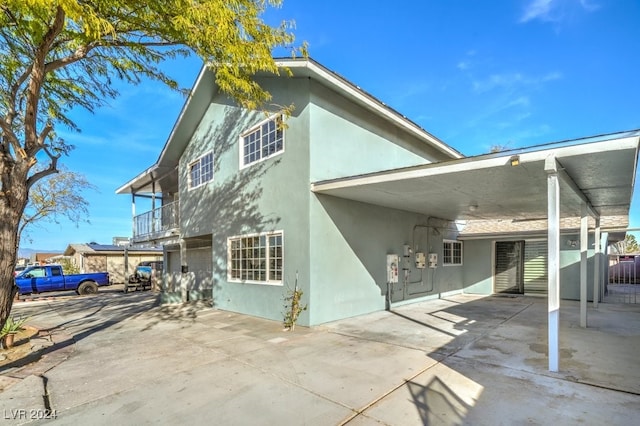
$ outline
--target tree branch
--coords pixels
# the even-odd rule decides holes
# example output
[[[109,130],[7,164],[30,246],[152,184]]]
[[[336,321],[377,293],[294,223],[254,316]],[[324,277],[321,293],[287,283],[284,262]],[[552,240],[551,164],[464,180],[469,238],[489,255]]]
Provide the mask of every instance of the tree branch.
[[[158,42],[136,42],[138,43],[114,40],[109,42],[99,41],[95,43],[85,45],[78,47],[74,53],[65,57],[57,59],[46,64],[45,69],[45,73],[51,72],[83,59],[87,57],[88,53],[98,47],[124,47],[136,45],[136,46],[155,47],[162,47],[179,45],[177,44],[179,43],[166,41]]]
[[[31,150],[35,148],[33,145],[37,143],[37,137],[36,130],[39,99],[41,95],[40,91],[45,78],[45,61],[51,45],[64,26],[65,12],[61,6],[57,6],[56,14],[54,20],[34,53],[34,58],[27,90],[27,102],[24,120],[25,136],[25,149]]]
[[[49,149],[45,146],[42,147],[46,153],[50,158],[51,162],[47,168],[33,174],[27,180],[27,189],[29,190],[36,182],[45,177],[53,174],[58,172],[57,164],[60,154],[56,155],[52,154]]]
[[[15,150],[20,147],[20,143],[17,137],[13,131],[9,122],[8,124],[6,117],[4,120],[0,120],[0,128],[3,132],[3,136],[8,140]]]
[[[85,58],[90,51],[97,46],[95,45],[83,45],[78,47],[73,54],[53,61],[46,64],[44,69],[45,73],[51,72],[75,62]]]
[[[43,129],[38,137],[38,145],[42,147],[46,138],[50,133],[53,129],[53,125],[51,122],[47,122],[47,123]]]

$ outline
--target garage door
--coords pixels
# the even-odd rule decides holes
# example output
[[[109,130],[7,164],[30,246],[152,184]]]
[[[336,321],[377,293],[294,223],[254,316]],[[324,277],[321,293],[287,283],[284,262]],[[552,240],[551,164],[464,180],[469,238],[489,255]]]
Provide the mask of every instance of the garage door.
[[[524,289],[525,293],[540,294],[547,294],[548,277],[547,272],[548,259],[547,240],[539,240],[531,241],[529,240],[525,242],[524,263]]]
[[[190,272],[193,272],[195,276],[195,281],[194,286],[191,290],[200,291],[212,288],[212,273],[213,269],[212,264],[213,264],[212,247],[203,247],[201,248],[193,248],[187,250],[187,262]]]
[[[179,286],[181,275],[181,269],[180,254],[179,249],[175,251],[167,251],[166,255],[167,263],[165,267],[166,271],[166,280],[165,280],[167,292],[174,292],[179,291]]]

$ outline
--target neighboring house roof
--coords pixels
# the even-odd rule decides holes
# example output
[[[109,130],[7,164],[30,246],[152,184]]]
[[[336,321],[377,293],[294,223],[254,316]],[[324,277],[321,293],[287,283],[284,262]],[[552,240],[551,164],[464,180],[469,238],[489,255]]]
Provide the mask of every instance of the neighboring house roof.
[[[175,184],[176,175],[175,170],[181,155],[209,106],[212,99],[219,90],[215,83],[214,74],[204,65],[187,100],[156,163],[117,189],[116,194],[139,192],[159,192],[156,184],[161,188],[164,182],[168,185]],[[294,76],[311,78],[326,86],[365,108],[382,119],[386,120],[403,129],[442,153],[445,158],[452,159],[464,158],[462,154],[422,128],[417,124],[336,73],[326,68],[311,58],[285,59],[276,57],[276,63],[282,68],[288,68]]]
[[[76,253],[80,253],[89,252],[93,250],[86,244],[71,244],[64,250],[64,255],[68,256],[72,255]]]
[[[63,255],[69,256],[76,253],[87,254],[114,254],[112,253],[120,254],[120,253],[124,254],[125,247],[129,253],[148,253],[161,255],[163,251],[162,248],[141,248],[127,247],[116,245],[107,245],[91,243],[86,244],[70,244],[65,251]]]
[[[62,254],[58,252],[53,252],[55,253],[35,253],[34,257],[34,261],[41,262],[45,261],[53,257]]]
[[[505,235],[534,236],[541,236],[546,237],[547,229],[547,219],[527,220],[503,219],[501,220],[469,220],[462,226],[459,235],[459,239],[481,238]],[[629,223],[628,216],[620,215],[622,216],[604,216],[600,218],[600,226],[602,232],[614,231],[616,233],[628,227]],[[568,217],[560,219],[560,227],[563,233],[574,233],[580,230],[580,217]],[[595,220],[589,217],[589,228],[595,228]]]

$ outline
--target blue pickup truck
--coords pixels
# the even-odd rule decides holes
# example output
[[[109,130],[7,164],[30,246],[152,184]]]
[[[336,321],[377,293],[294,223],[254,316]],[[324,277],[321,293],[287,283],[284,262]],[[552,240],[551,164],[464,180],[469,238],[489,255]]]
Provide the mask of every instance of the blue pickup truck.
[[[106,286],[110,285],[109,272],[88,273],[78,274],[64,275],[61,265],[43,265],[41,266],[30,266],[18,274],[15,278],[15,282],[19,289],[18,293],[21,295],[54,291],[74,290],[81,295],[97,293],[99,286]]]

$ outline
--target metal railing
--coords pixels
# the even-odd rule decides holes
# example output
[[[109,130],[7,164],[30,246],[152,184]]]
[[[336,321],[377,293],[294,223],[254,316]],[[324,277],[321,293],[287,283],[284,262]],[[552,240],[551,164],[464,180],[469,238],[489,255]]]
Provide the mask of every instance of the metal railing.
[[[609,265],[609,283],[614,284],[631,284],[640,283],[640,257],[632,256],[610,256]]]
[[[179,210],[178,202],[173,202],[136,216],[133,219],[134,222],[133,237],[138,238],[155,235],[159,233],[163,233],[175,229],[179,228]]]
[[[618,303],[634,304],[640,302],[640,257],[635,255],[612,255],[609,259],[609,277],[605,299],[607,302]]]

